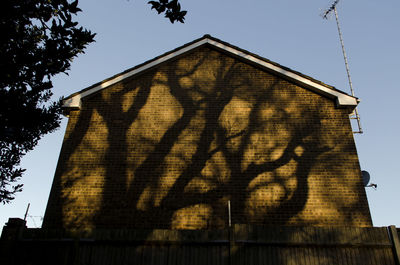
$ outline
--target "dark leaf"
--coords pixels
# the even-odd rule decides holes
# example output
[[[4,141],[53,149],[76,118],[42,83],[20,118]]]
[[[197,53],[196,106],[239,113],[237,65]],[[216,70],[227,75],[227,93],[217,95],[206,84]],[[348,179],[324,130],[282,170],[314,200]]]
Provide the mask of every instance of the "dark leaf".
[[[178,0],[174,0],[170,1],[166,0],[161,0],[157,1],[149,1],[148,4],[152,5],[151,9],[155,9],[158,13],[158,14],[166,12],[165,13],[165,17],[169,19],[172,24],[176,21],[183,23],[184,23],[184,18],[187,12],[185,11],[181,11],[181,6]]]
[[[18,0],[4,0],[2,7],[3,16],[0,16],[0,25],[2,25],[2,38],[0,38],[0,47],[7,47],[0,49],[0,177],[0,202],[5,203],[11,202],[17,193],[22,190],[22,184],[17,183],[22,177],[25,170],[19,167],[21,159],[26,153],[34,148],[42,136],[57,129],[60,123],[61,107],[61,101],[51,102],[52,90],[51,77],[60,73],[66,73],[73,58],[83,52],[87,45],[94,41],[94,34],[78,26],[77,22],[72,20],[72,15],[79,11],[77,0],[69,4],[67,0],[42,1]]]

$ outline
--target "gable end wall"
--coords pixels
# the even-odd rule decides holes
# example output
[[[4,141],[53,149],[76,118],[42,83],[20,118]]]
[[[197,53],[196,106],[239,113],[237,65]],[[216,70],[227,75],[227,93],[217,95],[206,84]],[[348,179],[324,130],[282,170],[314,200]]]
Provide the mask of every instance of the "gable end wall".
[[[83,100],[81,109],[71,111],[54,181],[44,220],[43,227],[78,229],[101,228],[140,228],[205,229],[226,227],[228,220],[228,200],[231,205],[231,221],[238,224],[313,226],[368,226],[372,225],[347,109],[335,108],[335,101],[206,47],[202,47],[176,60],[111,86]]]

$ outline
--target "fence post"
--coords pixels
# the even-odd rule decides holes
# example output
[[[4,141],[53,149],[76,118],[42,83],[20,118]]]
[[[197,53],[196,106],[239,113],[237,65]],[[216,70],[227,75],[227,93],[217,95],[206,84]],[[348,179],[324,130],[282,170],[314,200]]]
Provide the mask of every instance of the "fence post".
[[[388,231],[389,237],[392,243],[393,248],[393,252],[396,264],[399,265],[400,265],[400,243],[396,228],[394,225],[392,225],[388,227]]]
[[[3,228],[1,239],[8,240],[16,240],[21,239],[24,229],[26,229],[26,221],[19,218],[9,218],[8,222],[6,224]]]
[[[0,255],[3,259],[1,261],[5,264],[19,264],[23,261],[24,257],[23,253],[25,252],[22,245],[20,241],[22,239],[24,230],[26,229],[26,221],[22,219],[18,218],[10,218],[6,224],[3,229],[0,239]]]

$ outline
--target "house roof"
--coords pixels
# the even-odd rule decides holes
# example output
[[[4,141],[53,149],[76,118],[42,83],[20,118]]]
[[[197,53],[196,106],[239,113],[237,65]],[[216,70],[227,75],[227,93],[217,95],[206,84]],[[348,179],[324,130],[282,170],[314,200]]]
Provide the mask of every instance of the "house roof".
[[[220,40],[209,35],[204,36],[164,54],[122,72],[77,92],[65,98],[63,102],[63,107],[69,109],[79,109],[81,106],[81,99],[106,88],[125,79],[141,73],[149,69],[157,66],[168,61],[176,59],[180,55],[185,54],[199,47],[206,45],[246,62],[276,74],[295,83],[305,87],[315,92],[336,100],[337,106],[354,108],[358,104],[359,100],[355,97],[351,96],[346,93],[315,79],[257,55]]]

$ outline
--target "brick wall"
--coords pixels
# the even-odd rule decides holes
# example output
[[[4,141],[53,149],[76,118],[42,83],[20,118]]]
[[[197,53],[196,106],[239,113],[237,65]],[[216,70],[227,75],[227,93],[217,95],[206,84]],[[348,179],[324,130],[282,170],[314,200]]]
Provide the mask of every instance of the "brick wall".
[[[280,225],[335,226],[371,226],[371,220],[365,193],[362,183],[358,159],[348,116],[350,110],[336,107],[334,101],[274,75],[207,48],[203,47],[178,59],[116,84],[83,100],[82,109],[71,112],[44,220],[43,227],[88,228],[148,228],[203,229],[226,227],[228,220],[227,204],[230,200],[232,223]]]

